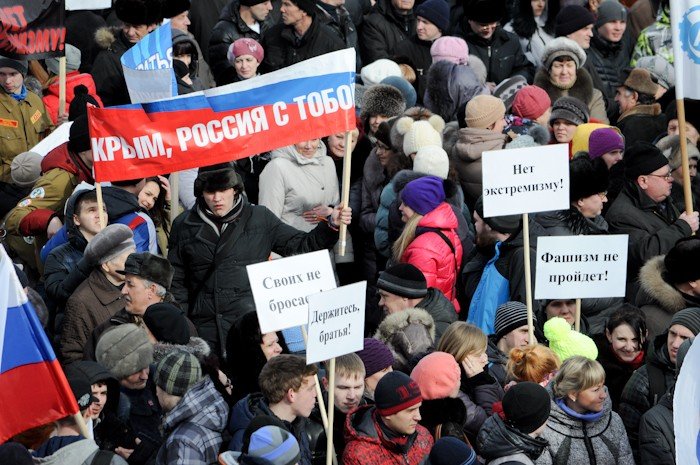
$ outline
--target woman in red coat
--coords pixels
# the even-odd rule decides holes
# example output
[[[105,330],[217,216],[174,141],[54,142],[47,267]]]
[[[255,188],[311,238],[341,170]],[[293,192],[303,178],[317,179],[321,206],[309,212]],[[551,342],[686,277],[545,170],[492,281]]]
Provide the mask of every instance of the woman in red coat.
[[[406,185],[401,194],[402,203],[400,207],[402,219],[406,224],[402,233],[393,246],[395,261],[412,264],[422,271],[429,287],[438,288],[454,305],[459,312],[456,284],[462,260],[462,246],[457,234],[458,222],[452,208],[446,203],[442,179],[434,176],[425,176],[410,182]]]

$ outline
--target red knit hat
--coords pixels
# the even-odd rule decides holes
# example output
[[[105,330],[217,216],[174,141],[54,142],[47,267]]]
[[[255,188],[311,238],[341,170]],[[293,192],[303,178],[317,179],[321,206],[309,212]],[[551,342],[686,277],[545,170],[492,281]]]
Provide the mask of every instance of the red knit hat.
[[[428,400],[449,398],[460,384],[460,368],[453,356],[444,352],[434,352],[421,359],[411,373],[411,378],[417,382],[420,388],[423,399]]]
[[[533,120],[544,114],[547,109],[551,107],[551,100],[546,91],[538,86],[532,85],[524,87],[518,91],[512,105],[512,114],[524,118]]]

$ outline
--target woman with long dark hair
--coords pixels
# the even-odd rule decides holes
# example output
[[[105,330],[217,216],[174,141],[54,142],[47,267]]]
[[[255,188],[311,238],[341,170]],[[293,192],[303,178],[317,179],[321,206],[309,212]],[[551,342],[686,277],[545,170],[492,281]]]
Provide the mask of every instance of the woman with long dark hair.
[[[517,12],[514,16],[512,21],[507,24],[504,29],[517,35],[526,58],[536,67],[541,63],[541,58],[547,43],[555,38],[554,29],[555,19],[559,10],[559,0],[517,0],[516,5]]]

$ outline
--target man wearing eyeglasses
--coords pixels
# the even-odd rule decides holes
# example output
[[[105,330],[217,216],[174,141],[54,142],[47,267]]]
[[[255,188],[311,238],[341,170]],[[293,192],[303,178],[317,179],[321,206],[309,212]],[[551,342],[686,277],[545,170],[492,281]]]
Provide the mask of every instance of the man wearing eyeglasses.
[[[698,212],[686,213],[679,213],[670,198],[673,180],[668,160],[655,145],[645,142],[637,142],[625,152],[625,184],[622,191],[608,211],[606,218],[611,233],[620,234],[629,234],[627,284],[627,299],[633,302],[638,290],[638,273],[641,266],[648,260],[656,256],[666,254],[680,238],[689,236],[698,230]]]
[[[506,15],[505,1],[501,0],[472,0],[466,2],[464,9],[464,17],[460,19],[454,34],[465,39],[469,47],[469,53],[479,58],[485,64],[487,71],[486,81],[492,91],[501,82],[516,75],[522,75],[530,84],[534,76],[534,67],[525,56],[518,38],[515,34],[506,31],[501,27],[500,22]]]

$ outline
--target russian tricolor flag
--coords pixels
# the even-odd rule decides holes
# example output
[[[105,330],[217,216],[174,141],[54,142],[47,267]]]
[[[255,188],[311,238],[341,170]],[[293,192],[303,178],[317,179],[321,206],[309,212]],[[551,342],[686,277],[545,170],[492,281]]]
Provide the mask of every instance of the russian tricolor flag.
[[[25,430],[51,422],[78,412],[78,407],[68,383],[45,333],[18,279],[13,265],[4,248],[0,246],[0,443]]]

